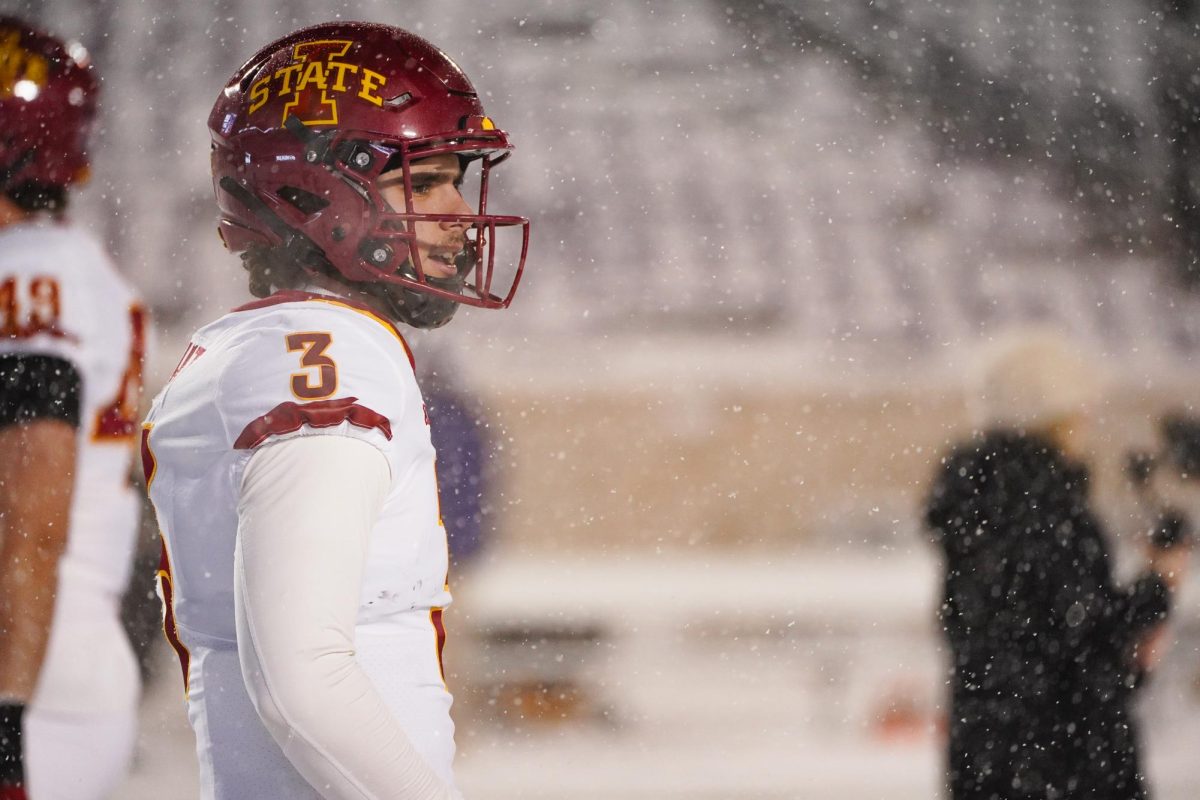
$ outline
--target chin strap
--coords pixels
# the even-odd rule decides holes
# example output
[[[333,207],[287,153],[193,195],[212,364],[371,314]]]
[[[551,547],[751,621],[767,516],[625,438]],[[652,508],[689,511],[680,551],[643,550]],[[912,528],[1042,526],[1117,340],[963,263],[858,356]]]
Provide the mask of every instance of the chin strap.
[[[422,329],[433,329],[448,324],[462,304],[450,298],[419,291],[405,286],[381,281],[359,284],[361,290],[382,301],[393,318],[410,326]],[[456,260],[457,276],[449,278],[438,278],[426,277],[424,283],[438,289],[461,294],[475,263],[475,248],[470,242]],[[411,260],[406,260],[397,271],[403,277],[413,281],[420,281]]]
[[[455,301],[416,291],[394,284],[379,282],[360,284],[361,290],[382,301],[385,305],[389,315],[398,321],[419,329],[432,329],[440,327],[449,322],[457,311],[460,304]]]
[[[357,288],[382,300],[394,318],[416,328],[429,329],[440,327],[450,321],[460,304],[452,300],[404,288],[397,290],[384,283],[358,283]],[[285,250],[294,262],[302,265],[312,265],[325,261],[325,254],[310,238],[288,225],[263,201],[231,177],[223,176],[219,182],[220,187],[236,199],[264,223],[281,241]],[[427,282],[439,288],[460,291],[465,277],[460,270],[460,277],[442,281],[427,278]],[[415,271],[406,263],[408,271],[407,276],[416,279]]]

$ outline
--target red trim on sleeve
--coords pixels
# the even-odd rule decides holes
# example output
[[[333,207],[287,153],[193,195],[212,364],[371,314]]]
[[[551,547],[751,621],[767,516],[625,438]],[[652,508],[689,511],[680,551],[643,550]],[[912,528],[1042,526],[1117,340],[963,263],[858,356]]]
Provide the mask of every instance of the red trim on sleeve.
[[[127,364],[116,396],[96,414],[92,437],[93,441],[97,441],[132,438],[137,431],[139,403],[143,387],[143,378],[146,350],[146,332],[147,314],[142,306],[136,303],[129,306],[130,341]]]
[[[344,307],[369,317],[385,327],[396,337],[402,346],[411,366],[415,369],[415,360],[412,352],[400,330],[394,322],[366,304],[351,299],[295,290],[281,290],[269,296],[232,309],[233,313],[259,309],[285,303],[300,302],[321,302],[331,305]]]
[[[387,418],[364,406],[358,405],[355,396],[307,403],[283,402],[266,414],[257,418],[247,425],[234,444],[234,449],[253,449],[270,437],[294,432],[306,425],[313,428],[335,427],[343,422],[365,429],[375,428],[381,431],[389,441],[392,437],[391,425]]]

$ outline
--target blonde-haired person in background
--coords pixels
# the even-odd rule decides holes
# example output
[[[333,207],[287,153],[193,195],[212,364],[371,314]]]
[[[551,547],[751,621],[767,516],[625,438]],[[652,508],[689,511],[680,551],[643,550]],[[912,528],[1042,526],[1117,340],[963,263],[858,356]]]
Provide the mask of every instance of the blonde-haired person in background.
[[[1048,436],[1064,451],[1078,458],[1084,458],[1092,417],[1105,398],[1108,381],[1102,358],[1052,328],[1033,326],[1010,329],[978,349],[968,378],[969,409],[975,429],[1003,428]]]
[[[1131,700],[1147,666],[1140,651],[1166,620],[1172,592],[1186,564],[1178,549],[1152,557],[1149,566],[1130,587],[1115,586],[1104,532],[1089,498],[1089,472],[1084,462],[1088,420],[1105,393],[1100,361],[1052,331],[1032,329],[1004,336],[980,354],[972,390],[976,431],[944,456],[927,500],[926,523],[944,558],[944,596],[940,616],[951,656],[948,786],[953,799],[1079,798],[1133,800],[1150,796],[1140,767]]]

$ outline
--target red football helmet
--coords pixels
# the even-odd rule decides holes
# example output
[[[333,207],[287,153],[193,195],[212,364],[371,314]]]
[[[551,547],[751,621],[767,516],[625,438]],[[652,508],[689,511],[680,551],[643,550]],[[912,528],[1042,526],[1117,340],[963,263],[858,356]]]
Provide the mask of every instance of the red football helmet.
[[[78,44],[67,44],[12,17],[0,16],[0,190],[5,191],[26,183],[63,187],[86,179],[88,168],[86,145],[95,115],[98,90],[86,51]]]
[[[326,263],[348,282],[382,291],[398,318],[421,328],[445,323],[460,303],[487,308],[507,308],[519,282],[528,245],[528,219],[486,213],[489,170],[510,155],[509,137],[489,120],[469,79],[442,51],[418,36],[393,26],[358,22],[332,22],[302,29],[263,48],[238,70],[218,98],[208,121],[213,143],[212,170],[221,219],[220,231],[227,248],[238,255],[255,246],[285,247],[307,267]],[[419,214],[414,210],[410,165],[416,160],[449,153],[481,164],[478,204],[474,215]],[[456,260],[457,278],[439,279],[427,276],[415,243],[416,222],[460,223],[469,226],[466,245]],[[523,242],[509,286],[494,288],[496,228],[519,225]],[[382,173],[402,169],[406,208],[391,208],[375,184]]]

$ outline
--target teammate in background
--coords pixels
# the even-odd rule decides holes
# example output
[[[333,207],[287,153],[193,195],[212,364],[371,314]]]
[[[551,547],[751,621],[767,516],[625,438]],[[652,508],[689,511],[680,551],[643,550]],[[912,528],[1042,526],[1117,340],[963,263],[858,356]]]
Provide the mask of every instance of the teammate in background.
[[[88,163],[85,147],[96,109],[97,84],[84,51],[8,17],[0,17],[0,799],[83,800],[106,798],[126,773],[135,740],[139,670],[119,618],[119,602],[128,580],[137,529],[138,499],[129,479],[140,398],[145,318],[136,298],[98,243],[63,219],[70,187],[86,178]]]
[[[213,175],[225,244],[245,262],[252,294],[261,298],[198,330],[143,426],[143,462],[165,545],[160,579],[167,635],[179,654],[198,752],[203,798],[450,798],[458,796],[452,773],[453,729],[441,665],[442,609],[448,602],[446,533],[440,519],[433,447],[412,360],[397,323],[429,329],[447,323],[460,304],[500,309],[510,303],[524,262],[529,222],[486,211],[488,174],[510,151],[507,135],[493,126],[468,78],[436,47],[403,29],[341,21],[309,27],[255,53],[220,93],[210,117]],[[501,228],[515,233],[513,258],[497,258],[495,242]],[[467,170],[480,177],[476,208],[459,191]],[[492,281],[499,261],[512,266],[507,280]]]

